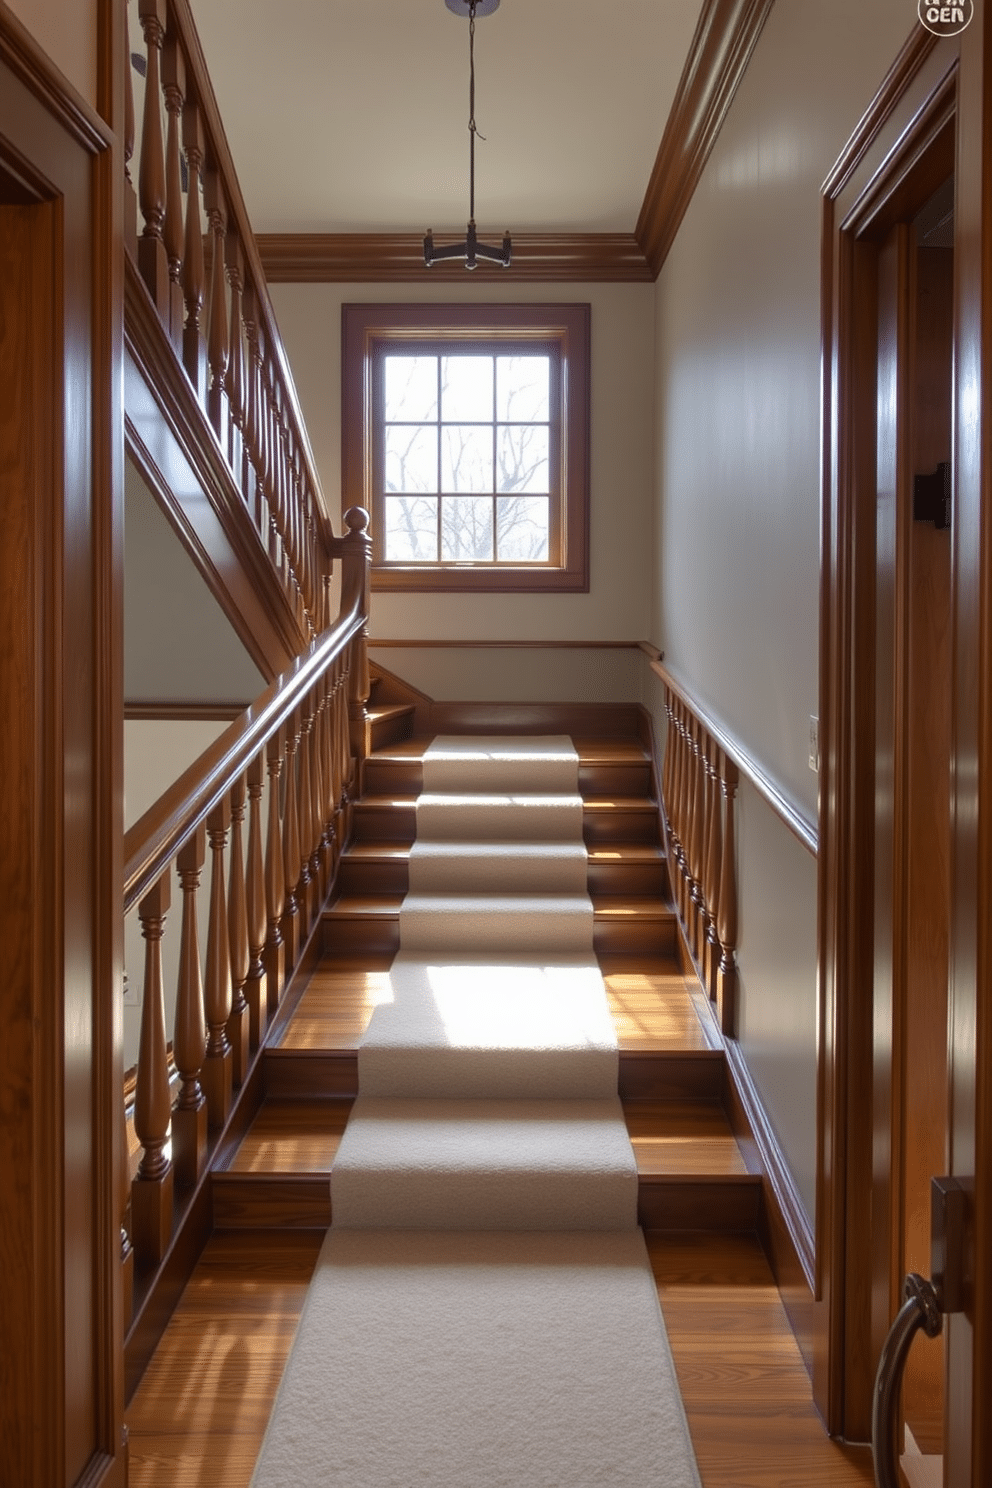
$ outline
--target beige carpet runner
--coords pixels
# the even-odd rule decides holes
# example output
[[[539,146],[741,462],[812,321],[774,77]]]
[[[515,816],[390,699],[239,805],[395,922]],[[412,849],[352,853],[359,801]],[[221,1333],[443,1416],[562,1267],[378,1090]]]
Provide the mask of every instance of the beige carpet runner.
[[[408,890],[400,915],[400,950],[391,973],[393,1001],[377,1007],[359,1051],[359,1092],[331,1176],[333,1224],[323,1248],[252,1482],[261,1488],[696,1488],[699,1480],[642,1234],[636,1225],[637,1174],[617,1094],[618,1048],[593,947],[577,758],[569,738],[439,738],[426,753]]]

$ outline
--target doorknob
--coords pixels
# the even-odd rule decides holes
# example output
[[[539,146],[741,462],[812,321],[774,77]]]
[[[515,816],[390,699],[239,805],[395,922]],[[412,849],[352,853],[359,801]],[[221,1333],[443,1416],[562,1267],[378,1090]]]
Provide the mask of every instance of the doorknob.
[[[944,1314],[963,1309],[964,1242],[966,1193],[962,1185],[954,1178],[933,1178],[931,1184],[931,1258],[934,1281],[926,1279],[914,1272],[906,1276],[903,1286],[904,1301],[882,1346],[875,1383],[872,1412],[872,1442],[876,1488],[899,1488],[898,1405],[903,1372],[913,1338],[921,1328],[931,1339],[941,1334]]]

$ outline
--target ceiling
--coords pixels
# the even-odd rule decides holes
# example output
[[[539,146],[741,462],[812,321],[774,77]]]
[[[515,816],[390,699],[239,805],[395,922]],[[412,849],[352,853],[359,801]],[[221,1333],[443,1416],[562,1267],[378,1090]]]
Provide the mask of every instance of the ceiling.
[[[252,226],[260,233],[409,233],[463,231],[468,215],[468,22],[434,0],[190,0]],[[476,21],[476,118],[480,137],[476,149],[476,215],[480,232],[632,233],[697,23],[701,0],[503,0],[495,14]]]

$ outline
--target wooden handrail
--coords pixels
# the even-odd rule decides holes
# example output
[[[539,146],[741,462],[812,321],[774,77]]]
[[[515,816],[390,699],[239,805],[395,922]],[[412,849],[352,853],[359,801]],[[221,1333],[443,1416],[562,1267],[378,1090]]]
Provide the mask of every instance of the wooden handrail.
[[[265,690],[257,700],[223,732],[125,834],[124,910],[126,914],[156,882],[186,840],[270,739],[287,721],[315,683],[354,638],[367,628],[367,579],[350,577],[350,570],[368,568],[367,512],[354,508],[345,517],[352,525],[348,536],[335,541],[344,561],[345,608],[334,625]]]
[[[709,714],[687,686],[658,657],[650,660],[651,669],[694,715],[744,776],[800,842],[815,856],[818,851],[818,828],[816,822],[807,817],[784,793],[767,771],[758,763],[741,742]]]
[[[329,568],[328,518],[314,457],[268,291],[265,277],[188,0],[136,0],[146,52],[146,87],[137,188],[140,236],[126,243],[169,339],[222,450],[251,517],[297,615],[304,641],[325,629],[324,580]],[[128,221],[136,216],[135,190],[126,169],[125,192]],[[188,186],[184,198],[180,189],[183,162]]]

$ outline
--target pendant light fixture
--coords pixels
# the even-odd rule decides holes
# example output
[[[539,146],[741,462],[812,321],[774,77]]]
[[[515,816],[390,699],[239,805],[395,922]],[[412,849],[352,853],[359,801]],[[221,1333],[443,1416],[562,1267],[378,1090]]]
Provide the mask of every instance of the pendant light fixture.
[[[498,8],[500,0],[445,0],[446,7],[458,16],[467,14],[469,21],[469,49],[470,71],[469,94],[470,172],[470,212],[466,238],[463,242],[438,248],[434,245],[432,229],[429,229],[424,239],[424,260],[427,267],[437,260],[464,257],[466,270],[474,270],[480,258],[500,264],[504,268],[510,266],[512,249],[509,232],[505,233],[501,248],[479,243],[477,236],[475,218],[475,142],[477,131],[475,119],[475,84],[474,43],[476,18],[490,14]]]

